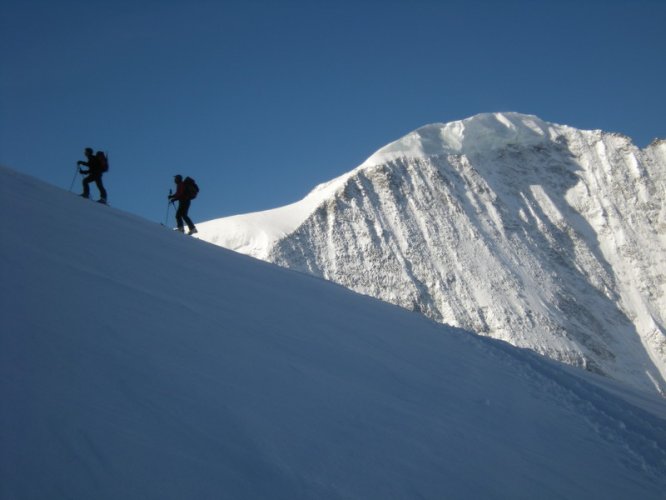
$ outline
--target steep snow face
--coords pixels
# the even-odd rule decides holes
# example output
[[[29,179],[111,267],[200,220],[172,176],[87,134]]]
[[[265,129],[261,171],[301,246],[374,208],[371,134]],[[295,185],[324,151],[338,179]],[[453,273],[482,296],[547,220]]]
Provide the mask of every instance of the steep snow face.
[[[251,254],[288,267],[327,278],[357,291],[420,312],[435,320],[475,331],[586,369],[664,393],[666,372],[666,344],[664,314],[666,307],[666,213],[663,202],[666,191],[666,142],[659,141],[640,151],[625,136],[550,124],[532,116],[508,113],[481,115],[459,122],[426,126],[379,150],[358,168],[336,180],[301,215],[302,221]],[[202,237],[236,250],[247,250],[234,244],[234,230],[222,235],[203,225]],[[254,213],[254,226],[243,230],[256,235],[273,222]]]

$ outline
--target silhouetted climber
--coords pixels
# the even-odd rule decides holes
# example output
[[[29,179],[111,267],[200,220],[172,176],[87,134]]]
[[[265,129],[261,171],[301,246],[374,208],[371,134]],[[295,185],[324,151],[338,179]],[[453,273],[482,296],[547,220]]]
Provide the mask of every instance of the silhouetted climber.
[[[102,151],[98,151],[94,156],[92,148],[86,148],[84,153],[88,161],[78,161],[77,165],[89,167],[87,171],[79,170],[81,174],[88,175],[82,180],[83,190],[82,197],[89,198],[90,192],[89,184],[94,181],[100,193],[100,198],[98,202],[103,203],[107,203],[107,193],[102,182],[102,176],[108,169],[108,161],[106,156]]]
[[[199,189],[195,181],[191,178],[187,177],[183,180],[182,175],[175,175],[174,180],[176,184],[176,192],[169,195],[169,200],[179,202],[175,215],[178,231],[184,232],[184,221],[187,225],[189,230],[188,232],[189,236],[198,232],[188,215],[189,208],[192,200],[197,196]]]

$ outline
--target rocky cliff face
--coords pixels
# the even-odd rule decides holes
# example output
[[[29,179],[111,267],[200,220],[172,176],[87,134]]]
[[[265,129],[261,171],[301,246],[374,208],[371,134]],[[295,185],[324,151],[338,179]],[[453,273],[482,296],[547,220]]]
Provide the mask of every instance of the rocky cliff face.
[[[478,332],[577,366],[662,393],[666,390],[666,338],[664,318],[666,307],[666,141],[658,141],[641,151],[627,137],[599,131],[583,131],[542,121],[532,116],[507,113],[481,115],[459,122],[426,126],[383,148],[355,170],[329,184],[308,213],[286,231],[264,245],[258,255],[277,264],[326,278],[358,291],[427,315],[432,319]],[[204,237],[223,245],[234,238],[205,225]]]

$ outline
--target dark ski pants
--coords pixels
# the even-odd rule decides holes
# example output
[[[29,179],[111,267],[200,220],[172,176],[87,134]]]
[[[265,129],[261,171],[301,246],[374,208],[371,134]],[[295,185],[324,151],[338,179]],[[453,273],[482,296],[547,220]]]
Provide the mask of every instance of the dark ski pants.
[[[185,222],[190,230],[194,229],[194,225],[188,215],[189,208],[192,200],[179,200],[178,208],[175,215],[178,229],[183,229],[183,221]]]
[[[106,200],[107,198],[107,193],[103,185],[102,180],[102,174],[90,174],[83,179],[83,193],[82,193],[84,197],[89,197],[90,191],[89,184],[94,181],[99,191],[100,197],[101,199]]]

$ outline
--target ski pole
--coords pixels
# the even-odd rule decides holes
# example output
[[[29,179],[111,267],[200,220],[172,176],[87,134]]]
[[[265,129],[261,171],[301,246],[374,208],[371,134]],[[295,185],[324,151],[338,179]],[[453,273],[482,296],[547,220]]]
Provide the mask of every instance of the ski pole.
[[[79,173],[79,166],[77,162],[75,173],[70,186],[69,191],[70,192],[72,191],[74,184],[75,181]]]
[[[166,214],[165,219],[165,226],[168,225],[168,219],[170,207],[173,202],[171,201],[173,200],[168,199]],[[172,191],[170,188],[169,193],[169,198],[172,194]]]

